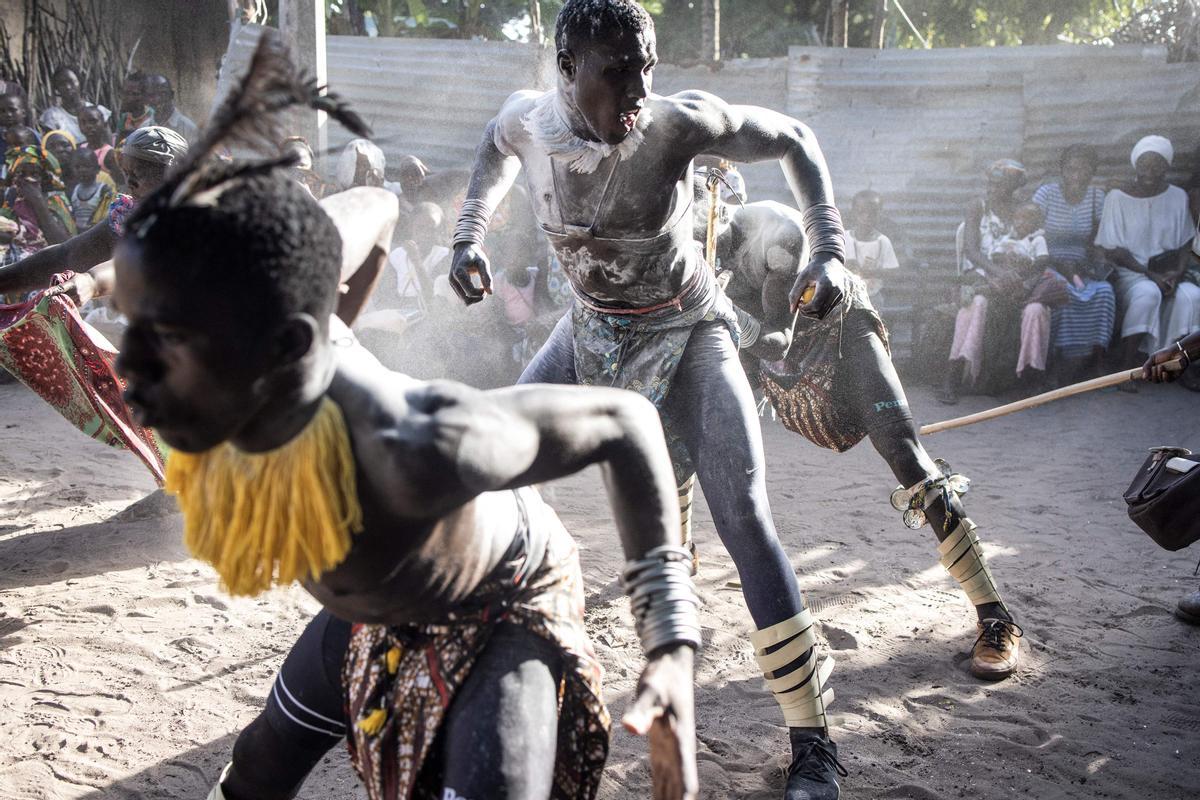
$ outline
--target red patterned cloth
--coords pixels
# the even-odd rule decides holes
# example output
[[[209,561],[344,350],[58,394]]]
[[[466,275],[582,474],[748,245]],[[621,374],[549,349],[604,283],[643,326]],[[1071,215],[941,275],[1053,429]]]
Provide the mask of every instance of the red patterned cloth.
[[[105,339],[82,321],[74,304],[62,295],[49,295],[43,290],[24,303],[0,306],[0,365],[42,398],[85,434],[103,443],[128,448],[147,466],[160,484],[163,480],[163,457],[153,433],[135,423],[122,397],[124,385],[114,370],[115,350]]]

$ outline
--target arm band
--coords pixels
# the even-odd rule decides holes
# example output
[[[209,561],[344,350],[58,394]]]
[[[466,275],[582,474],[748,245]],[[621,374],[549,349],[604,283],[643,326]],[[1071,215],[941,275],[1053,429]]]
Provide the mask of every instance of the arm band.
[[[483,200],[473,198],[464,201],[456,224],[452,243],[455,247],[461,244],[481,245],[485,238],[492,211]]]
[[[628,563],[622,575],[622,585],[629,598],[637,632],[647,655],[669,645],[683,643],[698,649],[702,640],[698,617],[699,601],[690,575],[691,555],[685,548],[674,545],[666,545],[651,550],[644,558]]]
[[[803,213],[803,221],[806,237],[809,243],[810,259],[821,253],[838,259],[845,263],[845,233],[838,208],[830,204],[814,204],[805,209]]]

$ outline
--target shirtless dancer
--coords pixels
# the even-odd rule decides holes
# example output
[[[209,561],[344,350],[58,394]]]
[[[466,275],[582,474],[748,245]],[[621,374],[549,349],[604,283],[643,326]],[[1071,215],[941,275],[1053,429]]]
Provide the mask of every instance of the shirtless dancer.
[[[678,475],[697,472],[718,531],[739,570],[746,602],[757,629],[750,642],[788,723],[793,755],[785,797],[789,800],[837,798],[840,767],[828,735],[825,707],[833,695],[825,688],[832,662],[817,663],[813,617],[804,609],[792,567],[776,535],[766,491],[764,458],[753,396],[737,357],[734,314],[691,239],[692,158],[706,152],[741,161],[779,159],[804,213],[814,258],[789,291],[793,308],[808,285],[816,286],[814,296],[800,311],[820,317],[841,300],[843,240],[827,169],[812,132],[795,120],[761,107],[733,106],[700,91],[665,97],[650,94],[651,74],[657,60],[653,22],[633,0],[567,0],[556,22],[558,89],[542,94],[525,90],[512,95],[485,132],[456,231],[450,282],[467,304],[481,301],[492,285],[488,261],[481,247],[489,218],[523,167],[534,212],[572,283],[577,300],[522,376],[522,382],[583,383],[636,389],[656,403],[663,418]]]
[[[533,386],[485,393],[449,383],[423,383],[386,370],[333,318],[342,245],[333,223],[308,193],[283,173],[256,165],[212,166],[202,161],[237,123],[237,117],[216,121],[190,161],[136,209],[115,254],[116,302],[129,321],[119,360],[131,406],[172,448],[166,481],[185,513],[185,540],[196,555],[212,562],[230,592],[249,595],[298,578],[325,607],[301,636],[280,672],[265,711],[242,732],[211,799],[262,800],[294,797],[313,765],[344,736],[371,800],[410,798],[593,798],[607,751],[608,720],[599,695],[599,670],[582,624],[583,598],[576,546],[531,485],[598,464],[603,468],[628,564],[623,576],[648,662],[625,725],[651,736],[656,798],[691,798],[696,790],[692,704],[692,652],[699,642],[697,603],[682,549],[672,544],[677,515],[668,453],[652,405],[628,392]],[[282,73],[263,40],[250,69]]]
[[[823,323],[797,320],[779,297],[779,287],[791,285],[804,262],[804,231],[802,214],[787,206],[770,200],[738,205],[718,201],[717,261],[723,277],[728,270],[727,294],[735,306],[743,332],[742,362],[753,385],[761,384],[762,364],[783,358],[794,333],[799,347],[807,337],[839,335],[844,366],[837,372],[832,389],[833,404],[850,423],[847,427],[869,434],[871,442],[904,487],[919,487],[927,481],[942,481],[943,473],[920,444],[906,396],[889,354],[885,329],[864,292],[851,288],[848,313],[835,334],[831,319]],[[959,583],[978,613],[978,634],[972,653],[970,672],[981,679],[1006,679],[1017,667],[1020,631],[1000,597],[981,550],[974,524],[967,518],[957,493],[925,490],[924,509],[939,542],[941,563]],[[705,241],[710,196],[698,183],[693,230],[696,241]],[[905,522],[923,526],[925,517],[909,514]],[[748,330],[756,333],[752,341],[745,335]]]

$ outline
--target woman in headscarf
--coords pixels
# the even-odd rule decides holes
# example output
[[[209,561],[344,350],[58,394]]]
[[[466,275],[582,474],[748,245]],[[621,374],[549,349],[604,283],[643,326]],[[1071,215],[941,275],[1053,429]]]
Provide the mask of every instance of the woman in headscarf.
[[[1074,382],[1082,369],[1097,369],[1111,340],[1115,318],[1116,300],[1112,285],[1105,279],[1109,268],[1093,246],[1104,203],[1104,190],[1090,184],[1096,173],[1098,158],[1095,148],[1082,144],[1072,144],[1060,156],[1060,179],[1039,187],[1033,198],[1045,213],[1045,230],[1048,249],[1058,271],[1069,280],[1069,302],[1055,313],[1053,323],[1053,346],[1058,357],[1058,367],[1064,383]]]
[[[77,148],[77,142],[74,136],[65,130],[50,130],[41,137],[40,144],[42,152],[53,156],[61,167],[61,177],[64,187],[64,193],[70,198],[75,182],[70,158]]]
[[[1137,354],[1155,351],[1200,328],[1200,287],[1181,280],[1186,266],[1186,247],[1194,235],[1194,221],[1190,218],[1187,193],[1183,189],[1168,182],[1166,174],[1174,158],[1172,143],[1164,137],[1151,134],[1141,139],[1132,150],[1130,160],[1135,172],[1135,180],[1127,189],[1113,189],[1106,198],[1095,243],[1115,267],[1117,293],[1123,317],[1118,354],[1121,366],[1134,366],[1141,361]]]
[[[1021,342],[1040,327],[1023,323],[1027,305],[1037,299],[1046,300],[1043,284],[1035,280],[1046,261],[1044,252],[1024,252],[1027,247],[1013,248],[1018,243],[1045,241],[1041,236],[1014,236],[1014,220],[1020,204],[1014,195],[1026,182],[1026,168],[1011,158],[994,161],[986,170],[987,188],[985,197],[970,202],[962,229],[959,267],[962,283],[962,307],[957,314],[948,370],[938,397],[942,403],[956,404],[960,387],[965,384],[982,393],[993,394],[1008,388],[1017,376],[1018,354],[1035,349],[1032,342]]]
[[[8,246],[2,263],[9,264],[45,249],[49,245],[65,241],[77,232],[68,201],[63,189],[60,166],[54,156],[35,146],[26,146],[18,150],[9,169],[10,184],[0,201],[0,215],[13,223],[0,230],[0,242]],[[0,286],[0,294],[17,288]]]
[[[80,306],[97,293],[98,285],[108,287],[111,283],[111,264],[106,264],[92,272],[83,272],[110,260],[117,239],[123,231],[124,222],[137,200],[161,184],[168,168],[187,151],[187,142],[182,136],[167,128],[150,126],[133,131],[123,144],[120,157],[130,194],[119,195],[111,204],[107,224],[99,224],[76,236],[64,236],[57,240],[60,244],[46,249],[0,270],[0,293],[41,289],[48,285],[55,274],[70,270],[81,273],[64,285],[63,291],[74,293]],[[72,216],[64,196],[67,217]],[[72,219],[70,233],[76,232]]]

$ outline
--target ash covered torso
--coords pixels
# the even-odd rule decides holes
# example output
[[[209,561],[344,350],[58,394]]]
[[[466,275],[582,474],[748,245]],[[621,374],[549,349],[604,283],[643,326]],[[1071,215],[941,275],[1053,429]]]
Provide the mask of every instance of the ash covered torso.
[[[537,131],[538,111],[549,115],[554,93],[519,92],[509,100],[499,114],[494,143],[502,153],[519,157],[524,168],[530,199],[540,227],[549,239],[574,289],[605,303],[633,308],[652,305],[675,298],[702,259],[692,239],[690,210],[692,192],[690,163],[693,155],[685,141],[693,123],[686,97],[649,96],[631,137],[602,158],[583,152],[582,163],[564,151],[552,157],[555,145]]]
[[[511,491],[485,492],[462,504],[448,504],[438,491],[438,465],[399,465],[398,450],[420,450],[420,442],[405,441],[423,435],[420,419],[448,401],[454,387],[423,383],[386,369],[357,344],[337,348],[339,365],[328,395],[343,411],[355,458],[357,494],[363,513],[364,529],[356,535],[346,560],[305,587],[337,617],[363,623],[397,625],[442,623],[471,607],[472,595],[506,557],[524,523],[542,526],[540,541],[545,541],[547,525],[561,525],[551,510],[542,504],[534,489]],[[430,509],[426,518],[414,519],[410,510],[414,505]]]

